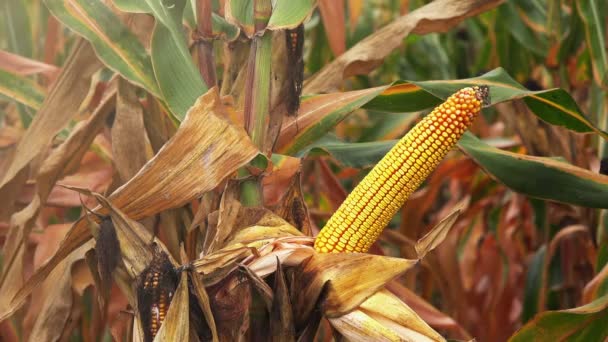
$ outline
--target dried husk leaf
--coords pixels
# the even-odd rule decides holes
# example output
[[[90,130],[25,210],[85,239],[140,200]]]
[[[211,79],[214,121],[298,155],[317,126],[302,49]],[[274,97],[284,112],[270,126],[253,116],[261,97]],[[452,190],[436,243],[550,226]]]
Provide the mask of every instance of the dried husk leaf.
[[[356,341],[362,341],[366,340],[373,341],[403,341],[400,336],[371,317],[360,310],[356,310],[336,318],[329,318],[330,324],[349,340]]]
[[[248,282],[244,281],[237,281],[237,277],[231,277],[229,281],[225,284],[215,293],[210,297],[217,324],[219,339],[221,341],[234,341],[243,340],[243,334],[249,329],[249,311],[252,297],[251,288]]]
[[[250,285],[264,302],[268,311],[272,310],[271,309],[272,303],[274,295],[272,290],[270,287],[263,279],[253,272],[246,266],[240,264],[239,269],[240,273],[249,281]]]
[[[212,341],[215,342],[219,341],[217,329],[214,317],[211,308],[210,299],[208,295],[204,285],[196,272],[189,275],[192,285],[193,292],[197,299],[199,305],[205,317],[208,326],[211,331],[212,335]]]
[[[279,259],[275,258],[277,270],[275,274],[274,289],[274,296],[270,316],[270,333],[271,341],[282,342],[289,342],[295,340],[295,331],[292,307],[284,273]]]
[[[154,339],[155,342],[172,341],[189,341],[189,333],[190,329],[189,322],[189,297],[187,272],[182,272],[179,283],[168,310],[167,315],[156,336]]]
[[[284,220],[268,210],[260,208],[264,215],[253,225],[239,230],[230,238],[229,237],[230,244],[239,243],[258,248],[278,238],[296,236],[303,236],[300,231]]]
[[[434,330],[409,307],[393,294],[386,289],[382,289],[362,303],[358,310],[361,310],[374,319],[390,329],[405,339],[420,341],[427,339],[434,341],[444,341],[444,338]]]
[[[211,286],[222,280],[237,268],[239,263],[246,258],[253,255],[253,249],[243,245],[238,244],[229,246],[211,254],[202,257],[192,262],[192,266],[198,274],[200,274],[206,286]]]
[[[310,259],[303,263],[299,270],[296,282],[298,287],[294,294],[295,315],[298,327],[304,322],[314,308],[314,307],[325,286],[327,292],[320,305],[323,312],[327,317],[336,317],[344,315],[354,309],[384,286],[387,282],[406,271],[416,264],[418,260],[412,260],[365,254],[350,253],[328,254],[314,253]]]
[[[306,236],[294,236],[290,237],[279,238],[269,243],[258,250],[258,255],[251,262],[244,261],[250,269],[260,276],[264,277],[278,270],[276,260],[278,258],[281,265],[286,266],[297,266],[301,265],[303,261],[311,257],[314,252],[312,246],[314,242],[314,238]]]

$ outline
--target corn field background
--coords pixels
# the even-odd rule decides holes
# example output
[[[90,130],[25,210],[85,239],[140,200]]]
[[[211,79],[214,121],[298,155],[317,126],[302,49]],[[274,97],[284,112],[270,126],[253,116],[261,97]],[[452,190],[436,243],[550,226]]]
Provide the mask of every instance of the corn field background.
[[[607,341],[608,335],[608,98],[607,1],[595,0],[0,0],[0,341],[530,341]],[[419,158],[401,159],[422,185],[408,196],[395,184],[394,192],[408,201],[386,220],[388,228],[367,217],[362,195],[384,185],[362,180],[406,133],[422,134],[417,123],[437,124],[434,114],[450,109],[457,95],[478,93],[487,90],[484,107],[455,146],[435,147],[449,153],[426,179],[421,178],[423,169],[433,169]],[[372,247],[328,249],[332,236],[314,241],[322,227],[350,229],[371,220],[371,230],[352,233]],[[366,184],[357,201],[346,198],[358,184]],[[430,145],[411,153],[432,160]],[[355,208],[349,226],[341,204]],[[379,175],[400,173],[376,168]],[[392,204],[381,202],[378,215]]]

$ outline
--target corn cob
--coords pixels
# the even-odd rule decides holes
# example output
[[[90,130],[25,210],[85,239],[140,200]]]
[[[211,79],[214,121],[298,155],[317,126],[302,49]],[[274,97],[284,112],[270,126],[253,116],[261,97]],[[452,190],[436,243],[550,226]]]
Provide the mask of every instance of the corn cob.
[[[139,275],[137,290],[137,298],[138,308],[142,325],[144,329],[144,342],[152,342],[159,331],[166,317],[178,280],[176,271],[164,252],[155,247],[152,261],[148,267]]]
[[[332,216],[316,238],[314,246],[318,252],[366,252],[377,239],[382,231],[411,194],[416,190],[456,143],[488,100],[488,86],[476,86],[462,89],[455,93],[423,119],[395,145],[355,188]]]

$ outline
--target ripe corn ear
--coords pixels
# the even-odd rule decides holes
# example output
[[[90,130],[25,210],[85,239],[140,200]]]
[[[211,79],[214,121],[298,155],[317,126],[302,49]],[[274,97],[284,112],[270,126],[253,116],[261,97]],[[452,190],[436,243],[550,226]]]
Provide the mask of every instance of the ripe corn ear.
[[[417,189],[456,143],[478,114],[482,106],[488,102],[488,86],[476,86],[462,89],[451,96],[422,120],[396,144],[355,188],[332,216],[316,238],[314,246],[318,252],[366,252],[377,239],[382,231],[411,194]]]

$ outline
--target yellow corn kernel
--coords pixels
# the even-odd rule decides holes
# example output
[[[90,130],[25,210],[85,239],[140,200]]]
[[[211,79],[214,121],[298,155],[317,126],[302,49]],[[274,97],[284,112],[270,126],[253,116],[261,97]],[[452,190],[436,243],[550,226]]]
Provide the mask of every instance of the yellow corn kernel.
[[[475,86],[462,89],[451,96],[422,120],[395,145],[355,188],[332,216],[316,238],[314,246],[318,252],[366,252],[377,239],[382,231],[411,194],[417,189],[456,143],[480,111],[481,107],[488,102],[488,86]]]

